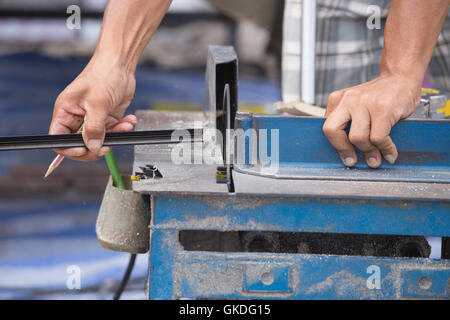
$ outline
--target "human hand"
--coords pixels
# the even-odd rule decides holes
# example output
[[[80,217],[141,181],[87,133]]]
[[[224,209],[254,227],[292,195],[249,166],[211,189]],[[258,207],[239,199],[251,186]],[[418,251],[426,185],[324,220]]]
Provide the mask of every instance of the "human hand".
[[[397,74],[385,74],[369,82],[331,93],[328,99],[326,114],[327,119],[323,127],[323,131],[330,142],[338,152],[344,164],[348,167],[354,166],[357,162],[357,157],[353,145],[363,152],[368,166],[376,168],[382,164],[382,157],[390,163],[394,164],[398,156],[397,148],[389,135],[392,127],[400,120],[406,118],[412,114],[420,103],[420,92],[421,84],[403,75]],[[345,129],[351,120],[350,134],[346,134]]]
[[[83,139],[87,148],[77,148],[55,149],[56,152],[68,158],[81,161],[93,161],[97,160],[109,151],[110,147],[103,147],[105,132],[110,131],[119,132],[132,131],[138,119],[132,114],[122,118],[134,95],[135,87],[135,80],[134,75],[127,72],[122,68],[107,62],[100,61],[93,58],[82,72],[72,83],[68,85],[58,97],[55,102],[53,116],[48,134],[64,134],[76,132],[84,122]]]

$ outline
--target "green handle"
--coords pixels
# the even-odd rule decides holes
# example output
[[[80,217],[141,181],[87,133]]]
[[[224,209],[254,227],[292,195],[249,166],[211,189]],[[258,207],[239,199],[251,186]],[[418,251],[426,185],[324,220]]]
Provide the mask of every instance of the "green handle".
[[[114,157],[112,150],[106,154],[105,155],[105,159],[107,163],[110,173],[112,177],[114,186],[120,189],[125,190],[126,188]]]

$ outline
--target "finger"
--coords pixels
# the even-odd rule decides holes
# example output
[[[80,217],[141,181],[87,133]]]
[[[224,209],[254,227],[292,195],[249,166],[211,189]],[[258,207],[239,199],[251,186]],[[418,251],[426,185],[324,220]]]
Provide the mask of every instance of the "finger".
[[[384,157],[390,164],[394,164],[398,156],[398,152],[396,147],[389,135],[391,128],[389,121],[374,121],[372,127],[370,135],[370,139],[371,143],[375,145],[380,150]]]
[[[375,80],[371,80],[371,81],[357,85],[351,88],[344,89],[335,91],[333,92],[328,96],[326,113],[325,115],[327,116],[338,107],[339,104],[343,98],[346,92],[349,93],[350,89],[354,90],[358,88],[365,87],[366,87],[374,82],[375,82]]]
[[[110,151],[110,148],[108,147],[102,147],[99,152],[99,154],[96,154],[86,149],[86,154],[85,154],[81,156],[67,156],[67,158],[78,161],[87,162],[91,162],[96,161]]]
[[[355,151],[349,140],[345,131],[347,124],[351,119],[349,112],[346,108],[339,108],[332,112],[329,116],[325,122],[323,127],[323,131],[329,141],[338,152],[343,162],[346,166],[351,167],[355,165],[357,161],[357,159]]]
[[[376,146],[371,143],[370,139],[371,121],[370,114],[367,109],[363,108],[359,108],[351,113],[352,122],[349,134],[349,141],[365,154],[366,163],[371,167],[374,168],[380,167],[382,161],[380,152]]]
[[[85,156],[88,152],[88,149],[82,147],[78,147],[76,148],[61,148],[53,149],[55,152],[63,156],[68,158],[81,157]]]
[[[64,134],[69,133],[76,132],[81,125],[82,124],[85,112],[78,104],[70,99],[65,98],[60,95],[55,103],[54,110],[51,122],[49,132],[51,134]]]
[[[102,147],[99,154],[100,154],[100,157],[103,157],[107,153],[111,151],[111,147],[104,147],[106,146]]]
[[[53,149],[53,151],[65,157],[70,158],[77,157],[81,157],[87,154],[88,150],[87,149],[82,147],[77,147],[79,148],[57,148]],[[49,134],[53,135],[54,134],[66,134],[73,133],[73,130],[67,126],[64,125],[57,121],[53,121],[51,124],[49,131]]]
[[[134,125],[128,122],[121,122],[119,123],[113,127],[112,131],[115,132],[128,132],[133,130],[134,129]]]
[[[135,125],[137,124],[137,117],[134,115],[131,114],[126,116],[121,120],[121,122],[124,121],[131,123]]]
[[[327,105],[325,115],[326,116],[330,115],[336,108],[341,100],[343,96],[344,92],[344,90],[339,90],[331,93],[328,97],[327,101]]]
[[[106,123],[106,131],[111,131],[111,129],[120,123],[125,122],[132,124],[134,127],[137,123],[137,118],[133,115],[129,115],[121,119],[113,117],[111,114],[110,116],[108,116]]]
[[[54,119],[53,119],[50,125],[49,129],[49,133],[50,135],[61,134],[68,134],[73,133],[73,131],[70,126],[66,125],[62,122],[58,120]]]
[[[82,159],[86,159],[83,161],[94,161],[103,156],[108,152],[110,151],[110,147],[102,147],[100,150],[99,154],[94,157],[92,152],[85,148],[74,148],[58,149],[54,149],[54,151],[63,156],[70,159],[77,160]]]
[[[87,154],[81,157],[71,157],[70,159],[77,161],[86,162],[91,162],[96,161],[101,158],[100,157],[100,156],[89,151]]]
[[[95,154],[99,155],[100,150],[103,145],[105,133],[105,128],[106,120],[108,116],[108,111],[100,105],[96,105],[98,106],[88,108],[85,116],[84,123],[83,138],[86,145],[89,150]]]

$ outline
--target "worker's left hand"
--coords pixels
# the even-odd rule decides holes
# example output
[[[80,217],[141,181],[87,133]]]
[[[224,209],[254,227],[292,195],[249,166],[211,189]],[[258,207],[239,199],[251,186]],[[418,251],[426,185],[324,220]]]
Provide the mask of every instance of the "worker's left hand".
[[[369,82],[331,93],[328,99],[326,114],[327,119],[323,127],[325,135],[338,152],[344,164],[350,168],[357,163],[357,157],[353,145],[364,153],[367,164],[374,169],[382,165],[382,157],[391,164],[395,163],[398,156],[397,148],[389,135],[392,127],[400,120],[406,118],[412,114],[420,103],[420,93],[421,83],[399,74],[385,74]],[[351,125],[348,137],[345,130],[351,120]]]

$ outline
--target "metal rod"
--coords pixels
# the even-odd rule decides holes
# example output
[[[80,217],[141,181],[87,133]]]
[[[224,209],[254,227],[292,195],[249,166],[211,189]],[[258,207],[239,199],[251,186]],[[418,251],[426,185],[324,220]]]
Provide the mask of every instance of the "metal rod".
[[[203,129],[187,129],[183,130],[158,130],[146,131],[124,132],[109,132],[105,134],[104,146],[127,145],[154,144],[169,144],[185,142],[189,143],[198,142],[202,142],[203,134]],[[0,151],[55,148],[85,147],[82,134],[65,134],[61,135],[42,135],[22,136],[0,137]]]

